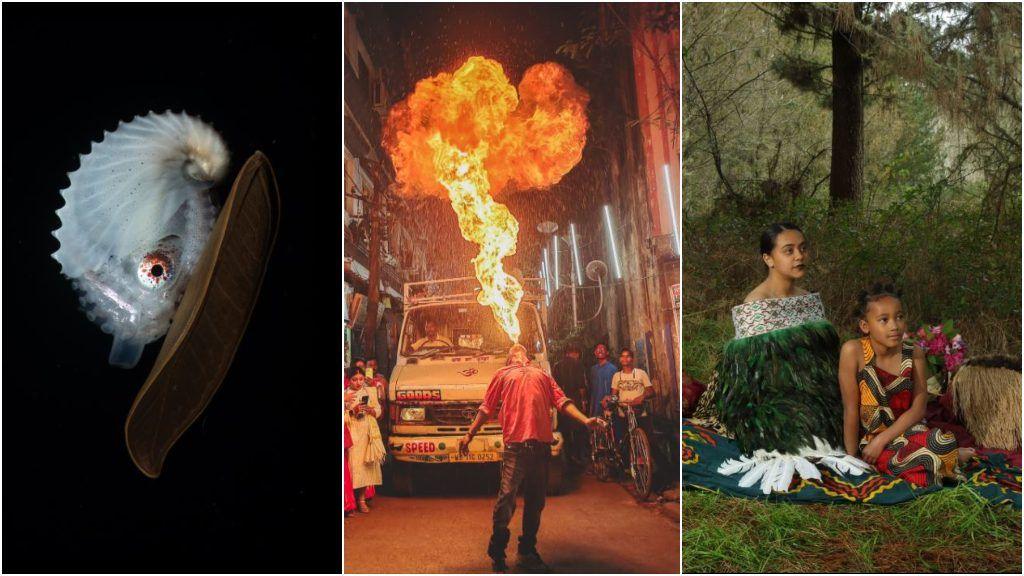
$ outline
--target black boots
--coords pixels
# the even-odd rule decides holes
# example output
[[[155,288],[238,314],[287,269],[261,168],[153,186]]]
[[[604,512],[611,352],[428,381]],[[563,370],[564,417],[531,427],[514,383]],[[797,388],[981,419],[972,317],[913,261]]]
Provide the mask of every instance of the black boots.
[[[538,573],[546,573],[550,572],[550,567],[545,564],[537,552],[535,550],[525,553],[521,551],[518,556],[517,563],[517,567],[525,572]]]

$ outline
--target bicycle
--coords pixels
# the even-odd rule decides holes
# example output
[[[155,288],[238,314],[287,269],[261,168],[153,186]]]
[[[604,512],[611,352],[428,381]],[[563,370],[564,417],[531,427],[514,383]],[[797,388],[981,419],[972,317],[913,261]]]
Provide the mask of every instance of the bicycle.
[[[611,480],[616,470],[625,470],[627,467],[621,456],[622,443],[629,441],[629,462],[628,467],[638,498],[644,501],[651,493],[653,471],[650,444],[647,434],[637,423],[635,411],[632,406],[619,403],[617,396],[611,396],[607,403],[607,409],[612,412],[617,407],[623,408],[626,416],[627,432],[623,438],[616,439],[613,426],[608,426],[603,429],[593,431],[592,458],[595,474],[601,482]]]

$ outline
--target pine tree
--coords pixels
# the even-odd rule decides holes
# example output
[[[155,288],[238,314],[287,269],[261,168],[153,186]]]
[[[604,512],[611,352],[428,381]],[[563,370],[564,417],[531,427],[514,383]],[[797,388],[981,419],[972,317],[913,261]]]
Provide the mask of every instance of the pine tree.
[[[864,108],[873,101],[893,97],[890,88],[895,80],[907,81],[926,87],[948,116],[971,129],[979,139],[981,153],[1000,157],[999,165],[1009,168],[991,176],[995,190],[989,190],[994,204],[1014,185],[1019,187],[1021,102],[1020,89],[1021,5],[1004,3],[909,3],[903,6],[890,3],[784,3],[759,8],[773,17],[781,32],[798,38],[831,42],[831,62],[821,62],[792,53],[783,54],[772,64],[775,71],[797,88],[818,94],[823,104],[832,110],[832,147],[830,193],[832,205],[862,198],[864,150]],[[985,166],[987,156],[975,160]]]

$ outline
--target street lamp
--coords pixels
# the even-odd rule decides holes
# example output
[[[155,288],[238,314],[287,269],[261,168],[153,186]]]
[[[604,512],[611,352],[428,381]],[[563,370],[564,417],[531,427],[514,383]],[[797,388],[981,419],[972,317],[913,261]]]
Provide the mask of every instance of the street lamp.
[[[537,230],[543,234],[552,234],[558,230],[558,225],[551,221],[542,221],[537,226]]]
[[[577,285],[582,285],[582,275],[580,271],[578,249],[574,224],[570,222],[570,229],[572,244],[568,239],[557,234],[559,227],[557,223],[550,221],[542,221],[537,226],[537,230],[543,234],[551,234],[551,250],[553,261],[553,269],[548,256],[548,248],[543,249],[544,260],[541,267],[546,270],[546,282],[547,296],[552,300],[557,296],[557,292],[560,287],[560,273],[559,240],[565,242],[567,246],[571,248],[576,268],[576,282],[570,278],[569,286],[572,293],[573,325],[578,324]]]
[[[539,232],[552,235],[551,248],[554,258],[554,269],[552,265],[548,247],[542,247],[541,274],[545,281],[545,300],[549,308],[557,296],[557,291],[560,286],[558,279],[559,262],[558,255],[559,248],[558,241],[562,240],[571,251],[571,266],[570,275],[576,278],[570,278],[568,285],[571,290],[573,328],[596,318],[600,314],[603,307],[603,280],[608,272],[608,267],[600,260],[590,261],[584,270],[580,263],[578,239],[574,223],[570,222],[568,236],[562,237],[557,235],[558,225],[550,221],[543,221],[536,227]],[[584,275],[598,284],[599,302],[596,311],[590,318],[580,321],[578,313],[577,286],[583,286]],[[621,277],[611,221],[609,207],[605,206],[605,217],[608,224],[609,234],[619,279]]]

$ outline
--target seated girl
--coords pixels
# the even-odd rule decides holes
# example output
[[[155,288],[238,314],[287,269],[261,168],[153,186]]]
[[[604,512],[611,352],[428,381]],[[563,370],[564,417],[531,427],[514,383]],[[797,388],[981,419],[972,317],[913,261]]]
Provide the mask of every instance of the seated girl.
[[[958,465],[967,461],[974,453],[974,449],[958,449],[957,438],[936,428],[928,428],[923,422],[927,400],[927,364],[923,350],[904,338],[906,322],[899,294],[891,285],[878,284],[861,293],[856,311],[861,339],[845,342],[840,353],[839,378],[844,410],[844,446],[847,453],[874,465],[881,473],[899,477],[915,485],[924,487],[959,477]]]

